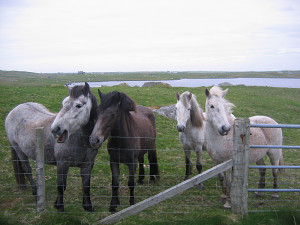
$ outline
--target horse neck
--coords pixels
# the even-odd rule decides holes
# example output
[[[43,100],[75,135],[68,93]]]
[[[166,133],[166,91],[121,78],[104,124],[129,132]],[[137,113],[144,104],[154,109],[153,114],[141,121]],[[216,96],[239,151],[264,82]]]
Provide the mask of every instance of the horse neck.
[[[115,123],[116,124],[115,127],[112,132],[112,136],[122,137],[133,136],[134,136],[133,133],[135,129],[134,125],[134,121],[130,112],[122,112],[118,117]]]
[[[88,140],[90,135],[91,135],[92,132],[95,125],[96,115],[97,115],[96,106],[95,108],[93,107],[90,113],[90,118],[87,124],[84,126],[78,131],[78,135],[82,135],[84,138]]]
[[[202,128],[204,123],[204,119],[202,110],[196,101],[196,99],[192,99],[192,108],[190,112],[190,117],[189,119],[191,126],[196,127]]]

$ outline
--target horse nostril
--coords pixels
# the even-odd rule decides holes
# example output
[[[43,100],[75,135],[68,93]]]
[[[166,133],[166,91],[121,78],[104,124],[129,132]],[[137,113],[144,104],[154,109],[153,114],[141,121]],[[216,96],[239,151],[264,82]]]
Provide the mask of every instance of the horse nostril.
[[[179,132],[183,132],[185,130],[185,126],[181,125],[177,125],[177,129]]]
[[[99,146],[100,144],[100,139],[97,137],[90,137],[90,140],[89,141],[91,146]]]
[[[222,133],[226,135],[227,134],[228,134],[231,128],[232,127],[228,126],[223,125],[222,128]]]
[[[53,135],[58,134],[60,133],[61,129],[58,125],[57,127],[56,127],[53,129],[51,131]]]

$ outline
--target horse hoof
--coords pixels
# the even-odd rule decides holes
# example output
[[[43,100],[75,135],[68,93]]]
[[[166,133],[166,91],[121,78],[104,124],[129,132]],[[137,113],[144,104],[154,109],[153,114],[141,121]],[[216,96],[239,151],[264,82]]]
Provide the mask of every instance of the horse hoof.
[[[113,214],[117,212],[116,207],[111,206],[109,209],[109,211],[112,215]]]
[[[220,196],[220,201],[221,203],[225,203],[227,198],[227,196],[223,194]]]
[[[54,206],[58,211],[59,212],[65,212],[64,207],[58,206],[59,205],[54,205]]]
[[[144,181],[143,183],[143,180],[138,180],[136,184],[138,186],[139,185],[143,185]]]
[[[224,210],[225,209],[231,209],[231,204],[227,202],[223,205]]]
[[[262,197],[262,194],[259,192],[255,192],[254,195],[255,197],[260,198]]]
[[[197,185],[197,189],[200,191],[204,189],[204,185],[201,183]]]
[[[272,199],[278,199],[279,197],[279,195],[277,194],[273,194],[272,197]]]
[[[156,180],[154,179],[150,179],[149,183],[151,184],[155,184],[156,182]]]
[[[84,209],[89,212],[95,212],[95,209],[91,206],[83,206]]]

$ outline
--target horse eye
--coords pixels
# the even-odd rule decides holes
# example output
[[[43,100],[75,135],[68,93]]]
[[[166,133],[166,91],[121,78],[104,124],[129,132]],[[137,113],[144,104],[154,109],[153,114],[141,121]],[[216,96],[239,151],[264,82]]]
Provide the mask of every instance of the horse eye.
[[[209,107],[213,109],[214,107],[214,105],[212,105]]]
[[[76,107],[77,108],[81,108],[83,106],[81,104],[77,104]]]

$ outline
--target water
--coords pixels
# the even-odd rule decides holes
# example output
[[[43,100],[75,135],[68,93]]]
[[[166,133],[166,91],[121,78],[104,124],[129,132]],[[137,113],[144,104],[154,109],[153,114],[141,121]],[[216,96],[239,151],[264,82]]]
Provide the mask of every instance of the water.
[[[161,82],[166,83],[173,87],[203,87],[201,86],[207,87],[224,83],[229,83],[233,85],[257,86],[279,87],[292,88],[300,88],[300,79],[290,78],[230,78],[226,79],[190,79],[172,80],[150,81],[116,81],[94,82],[89,82],[90,87],[113,86],[118,85],[122,83],[126,83],[130,86],[137,86],[141,87],[144,83],[149,82]],[[81,85],[84,83],[74,83],[70,86],[77,85]]]

